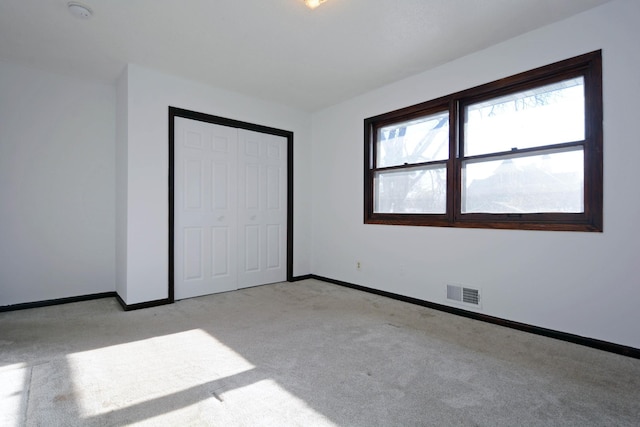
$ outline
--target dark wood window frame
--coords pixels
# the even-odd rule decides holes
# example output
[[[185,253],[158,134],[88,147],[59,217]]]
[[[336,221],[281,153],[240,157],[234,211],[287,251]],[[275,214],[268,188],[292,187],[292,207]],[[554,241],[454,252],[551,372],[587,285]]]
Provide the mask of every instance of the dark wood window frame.
[[[602,56],[599,50],[426,102],[369,118],[364,120],[364,223],[399,225],[537,230],[578,231],[592,231],[601,232],[603,227],[603,157]],[[584,213],[461,213],[462,164],[465,159],[460,153],[464,153],[464,107],[474,103],[568,79],[583,76],[585,96],[585,140],[558,145],[558,149],[580,146],[584,149]],[[384,213],[374,212],[374,178],[376,171],[377,130],[382,127],[444,111],[449,111],[449,157],[444,161],[421,164],[400,165],[391,169],[399,169],[441,163],[447,166],[446,214]],[[516,151],[525,155],[528,149]]]

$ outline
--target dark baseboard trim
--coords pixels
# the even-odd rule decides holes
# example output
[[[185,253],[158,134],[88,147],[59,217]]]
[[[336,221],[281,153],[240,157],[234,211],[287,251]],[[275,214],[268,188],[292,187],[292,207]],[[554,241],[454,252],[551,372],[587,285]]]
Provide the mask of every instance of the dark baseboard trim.
[[[312,274],[304,277],[314,279],[370,293],[421,306],[493,324],[569,342],[601,350],[626,356],[640,360],[640,349],[563,332],[557,331],[486,315],[461,309],[389,292],[375,289],[338,280],[328,278]]]
[[[106,293],[101,293],[63,298],[58,299],[24,303],[5,306],[0,306],[0,312],[5,312],[50,306],[59,305],[70,303],[87,301],[105,298],[115,298],[122,307],[124,311],[129,311],[154,307],[173,303],[169,298],[127,305],[117,292],[104,292]]]
[[[290,277],[292,278],[288,281],[291,282],[296,282],[308,279],[315,278],[313,275],[309,274],[305,275],[297,276]]]
[[[173,302],[169,298],[139,303],[129,305],[124,302],[120,295],[116,294],[116,298],[122,307],[124,311],[129,311],[142,309],[171,304]]]
[[[0,312],[4,312],[28,309],[45,307],[70,303],[88,301],[97,299],[117,297],[116,292],[104,292],[106,293],[101,293],[79,296],[33,302],[16,304],[5,306],[0,306]]]

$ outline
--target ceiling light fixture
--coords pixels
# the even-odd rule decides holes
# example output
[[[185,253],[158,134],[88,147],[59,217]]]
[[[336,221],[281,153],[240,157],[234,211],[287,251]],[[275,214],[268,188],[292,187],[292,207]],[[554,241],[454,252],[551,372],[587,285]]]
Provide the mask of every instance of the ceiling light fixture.
[[[315,9],[316,8],[326,1],[327,0],[304,0],[305,5],[311,9]]]
[[[69,12],[74,16],[81,19],[90,19],[93,13],[92,10],[88,7],[80,3],[74,2],[68,2],[67,5]]]

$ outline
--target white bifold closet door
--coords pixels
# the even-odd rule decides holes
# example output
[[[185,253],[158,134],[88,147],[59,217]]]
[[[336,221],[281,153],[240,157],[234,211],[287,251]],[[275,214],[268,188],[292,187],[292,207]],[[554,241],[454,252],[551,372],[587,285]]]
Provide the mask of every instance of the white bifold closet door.
[[[174,210],[174,288],[176,300],[286,280],[287,168],[287,138],[177,117],[175,121]]]

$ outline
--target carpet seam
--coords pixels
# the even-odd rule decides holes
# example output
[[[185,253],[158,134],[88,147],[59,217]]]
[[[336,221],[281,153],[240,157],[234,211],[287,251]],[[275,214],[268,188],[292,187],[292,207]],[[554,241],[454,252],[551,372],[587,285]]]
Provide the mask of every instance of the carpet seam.
[[[25,383],[26,383],[26,391],[24,399],[23,424],[23,425],[27,426],[28,417],[28,413],[30,397],[31,387],[33,372],[33,366],[29,366],[29,370],[28,379]]]

